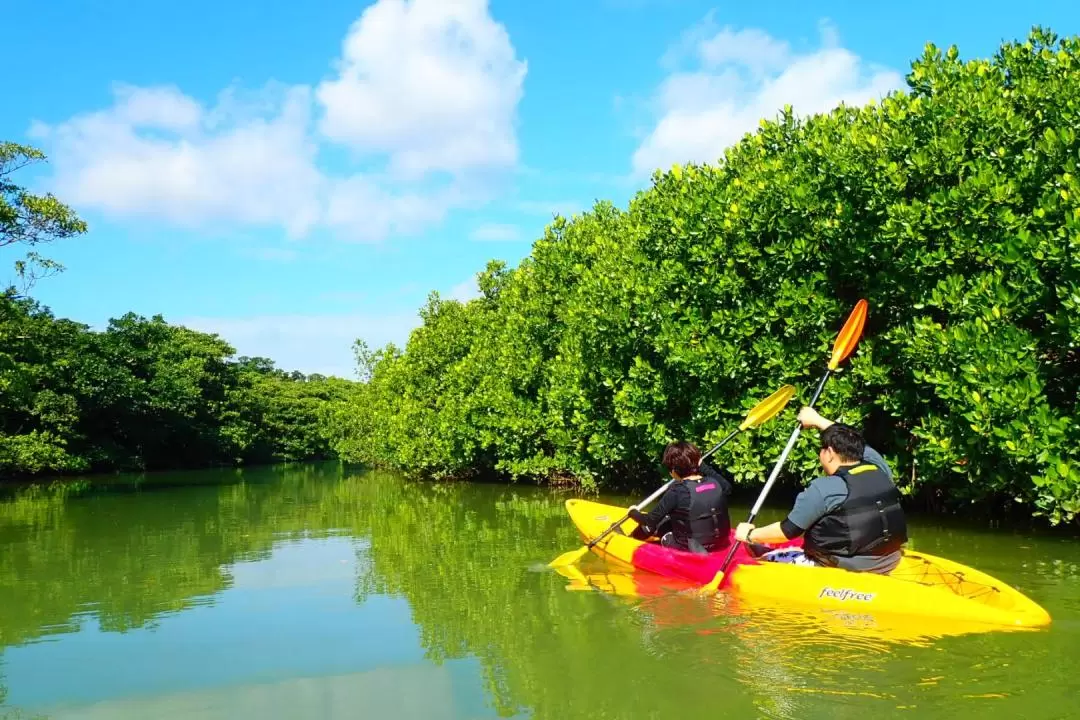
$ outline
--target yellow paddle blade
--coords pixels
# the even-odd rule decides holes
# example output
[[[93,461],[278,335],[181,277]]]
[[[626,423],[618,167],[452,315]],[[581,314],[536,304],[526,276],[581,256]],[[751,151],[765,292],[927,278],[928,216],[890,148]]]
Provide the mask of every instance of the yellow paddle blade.
[[[840,363],[849,356],[857,344],[864,326],[867,314],[867,302],[864,298],[857,303],[834,342],[833,350],[828,366],[829,371],[835,371]]]
[[[586,576],[579,569],[572,565],[560,566],[555,568],[556,572],[577,584],[569,586],[565,589],[570,590],[591,590],[592,588],[589,584]]]
[[[701,595],[711,595],[716,593],[725,576],[724,571],[718,571],[711,582],[699,589],[698,594]]]
[[[588,546],[584,545],[577,549],[564,553],[549,563],[549,567],[557,568],[572,565],[579,561],[588,551]]]
[[[756,405],[747,415],[743,423],[739,426],[740,430],[759,426],[779,413],[787,404],[795,392],[795,387],[789,384],[782,387],[767,398]]]

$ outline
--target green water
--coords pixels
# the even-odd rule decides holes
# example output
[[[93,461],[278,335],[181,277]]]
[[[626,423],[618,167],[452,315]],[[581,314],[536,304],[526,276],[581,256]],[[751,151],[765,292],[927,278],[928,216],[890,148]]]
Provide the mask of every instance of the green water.
[[[671,718],[724,717],[759,718],[1074,718],[1080,665],[1080,541],[913,522],[916,546],[978,567],[1014,585],[1047,608],[1055,622],[1044,632],[965,635],[903,644],[855,633],[839,634],[780,611],[727,614],[708,602],[671,593],[636,598],[596,590],[568,591],[569,579],[537,567],[580,543],[556,495],[534,488],[407,484],[387,474],[345,475],[332,466],[158,475],[133,489],[128,478],[68,499],[29,494],[6,502],[0,511],[0,717],[103,718]],[[608,568],[591,559],[581,569],[592,575]]]

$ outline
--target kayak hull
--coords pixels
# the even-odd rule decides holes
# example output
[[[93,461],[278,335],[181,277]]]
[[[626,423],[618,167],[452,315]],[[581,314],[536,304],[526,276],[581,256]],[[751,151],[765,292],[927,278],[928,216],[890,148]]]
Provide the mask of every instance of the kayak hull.
[[[946,619],[989,625],[1016,627],[1040,627],[1051,623],[1050,615],[1034,601],[998,579],[957,562],[924,553],[905,550],[900,564],[890,575],[852,572],[836,568],[808,567],[758,560],[749,555],[742,543],[725,573],[723,588],[738,596],[855,615],[882,613]],[[710,582],[719,570],[729,549],[703,556],[629,538],[637,523],[629,518],[618,527],[624,535],[614,531],[592,548],[597,555],[625,566],[700,585]],[[625,508],[579,499],[566,500],[566,508],[583,539],[589,542],[626,513]],[[801,545],[798,539],[787,546]]]
[[[867,642],[901,643],[905,645],[926,646],[926,642],[948,637],[989,632],[1035,632],[1040,628],[996,625],[957,619],[907,614],[826,609],[725,592],[713,596],[710,602],[699,602],[695,592],[699,585],[635,569],[598,571],[586,574],[572,567],[556,568],[568,580],[567,591],[598,591],[606,594],[636,599],[656,627],[697,627],[699,632],[725,632],[752,638],[764,631],[774,637],[816,637],[821,633],[827,633],[834,643],[853,641],[864,647]],[[725,619],[719,626],[711,624],[717,618]]]

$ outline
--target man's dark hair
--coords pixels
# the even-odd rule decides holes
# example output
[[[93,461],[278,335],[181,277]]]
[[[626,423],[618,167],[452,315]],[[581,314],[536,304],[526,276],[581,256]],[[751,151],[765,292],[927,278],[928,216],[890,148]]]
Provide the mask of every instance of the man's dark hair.
[[[698,473],[701,455],[700,451],[694,444],[684,441],[680,441],[668,444],[664,451],[663,460],[664,466],[673,471],[680,477],[685,477]]]
[[[853,462],[858,462],[862,460],[865,447],[865,442],[861,434],[852,427],[839,423],[834,423],[820,433],[820,445],[822,449],[831,447],[842,460]]]

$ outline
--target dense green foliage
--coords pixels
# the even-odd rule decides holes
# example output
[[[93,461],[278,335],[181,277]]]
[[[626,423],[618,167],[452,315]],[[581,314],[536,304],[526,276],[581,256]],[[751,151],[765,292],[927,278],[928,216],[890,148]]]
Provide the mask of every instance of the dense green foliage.
[[[112,320],[105,332],[94,332],[86,325],[58,318],[13,286],[0,294],[0,477],[107,470],[183,468],[222,464],[320,459],[334,454],[322,432],[321,413],[329,401],[341,398],[349,381],[284,372],[263,358],[233,358],[234,349],[217,336],[167,324],[160,316],[148,319],[131,314]],[[10,143],[0,143],[0,247],[30,247],[84,233],[88,227],[72,210],[50,195],[33,195],[13,182],[14,172],[45,158],[38,150]],[[14,265],[23,292],[45,273],[62,269],[58,264],[31,251]]]
[[[114,320],[100,333],[78,323],[56,318],[32,300],[0,296],[0,478],[7,475],[127,469],[158,469],[327,457],[332,454],[320,426],[319,411],[331,400],[341,398],[350,381],[284,372],[262,358],[232,358],[235,350],[219,337],[168,324],[160,317],[148,319],[129,314]]]
[[[868,438],[894,461],[905,491],[950,508],[977,502],[1020,504],[1058,524],[1080,514],[1080,241],[1080,41],[1036,29],[1025,42],[1004,43],[992,59],[968,61],[929,45],[908,76],[909,89],[862,108],[845,107],[800,121],[787,111],[732,147],[716,165],[673,167],[622,211],[605,202],[572,219],[556,218],[515,270],[493,263],[480,277],[482,297],[464,304],[432,296],[407,347],[357,353],[367,380],[334,414],[335,444],[345,457],[437,477],[499,474],[553,481],[569,477],[587,486],[654,479],[662,444],[677,437],[711,442],[734,427],[746,409],[785,382],[796,383],[806,401],[835,334],[859,297],[871,303],[865,340],[818,404],[825,414],[866,428]],[[741,480],[756,484],[777,455],[794,421],[795,403],[775,421],[729,445],[722,454]],[[817,467],[813,443],[803,439],[787,464],[797,477],[809,478]]]

